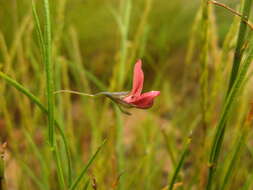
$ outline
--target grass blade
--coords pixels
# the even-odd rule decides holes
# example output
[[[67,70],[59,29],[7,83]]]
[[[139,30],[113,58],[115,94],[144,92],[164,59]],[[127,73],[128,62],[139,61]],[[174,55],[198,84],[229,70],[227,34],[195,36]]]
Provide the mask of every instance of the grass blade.
[[[90,184],[90,180],[87,180],[87,181],[84,186],[83,189],[83,190],[87,190]]]
[[[45,49],[44,54],[44,60],[46,75],[47,96],[48,110],[48,140],[52,150],[56,162],[57,168],[57,173],[60,184],[61,189],[65,189],[65,184],[63,172],[62,165],[63,164],[59,163],[59,159],[58,157],[59,153],[55,144],[55,137],[54,121],[55,123],[54,116],[54,83],[53,74],[52,53],[52,41],[50,11],[50,9],[49,0],[44,0],[43,2],[44,6],[45,18],[45,36],[44,45]]]
[[[44,0],[43,3],[44,3],[45,21],[45,35],[44,46],[45,48],[44,61],[46,73],[47,94],[48,108],[48,137],[49,143],[52,148],[54,147],[55,140],[54,139],[54,98],[53,91],[54,93],[53,68],[52,59],[51,55],[52,51],[51,32],[51,28],[50,11],[49,2],[48,0]]]
[[[39,99],[30,92],[24,87],[16,81],[8,76],[4,73],[0,71],[0,77],[4,79],[7,83],[15,88],[26,96],[41,109],[41,111],[47,114],[48,114],[48,111],[46,107],[41,103]],[[64,145],[67,157],[68,164],[68,172],[70,176],[72,176],[72,172],[71,161],[70,152],[68,146],[67,140],[64,132],[60,126],[59,122],[55,120],[56,121],[54,121],[56,125],[58,130],[59,130],[60,135],[62,138]]]
[[[39,149],[33,139],[31,135],[26,131],[24,131],[25,136],[30,145],[32,150],[33,150],[34,154],[37,158],[38,159],[40,164],[41,164],[41,168],[43,175],[43,180],[39,180],[42,181],[44,181],[45,185],[44,189],[49,189],[48,178],[49,178],[49,174],[48,169],[49,169],[45,159],[43,155],[39,150]]]
[[[234,167],[236,165],[236,161],[237,161],[240,151],[244,141],[244,136],[245,135],[241,134],[238,140],[237,140],[235,149],[233,153],[232,158],[229,163],[229,165],[227,171],[224,173],[226,173],[221,186],[220,190],[225,190],[229,181],[230,177],[231,178]]]
[[[168,187],[168,190],[173,190],[174,185],[178,176],[179,172],[183,165],[184,161],[189,149],[188,148],[191,141],[191,138],[188,137],[188,138],[182,153],[180,157],[180,159],[178,163],[172,176],[171,182],[170,183]]]
[[[235,147],[230,160],[229,163],[227,170],[225,173],[225,176],[222,183],[220,190],[225,190],[232,175],[235,168],[237,161],[238,163],[239,158],[238,158],[242,150],[241,150],[243,146],[244,145],[248,135],[251,124],[252,126],[253,114],[253,108],[251,104],[251,107],[247,117],[246,118],[245,122],[242,127],[242,128],[238,129],[243,131],[242,132],[238,134],[238,136],[234,146]]]
[[[241,60],[242,54],[241,55],[242,47],[244,43],[244,38],[246,30],[246,28],[245,28],[241,25],[238,37],[240,41],[237,45],[236,49],[235,56],[239,56],[236,58],[234,58],[234,62],[231,74],[230,83],[228,88],[228,92],[226,97],[225,102],[219,123],[218,122],[215,134],[215,135],[212,146],[209,160],[209,164],[210,164],[207,183],[206,188],[206,190],[210,190],[211,188],[216,165],[218,160],[225,132],[227,119],[231,109],[233,103],[240,89],[242,83],[245,78],[252,59],[253,47],[249,52],[249,54],[245,61],[244,65],[243,65],[240,73],[238,77],[238,72]],[[249,11],[250,11],[247,6],[251,5],[252,1],[253,0],[246,0],[244,1],[243,10],[243,16],[245,16],[249,15]],[[242,19],[240,24],[244,23],[243,19]]]
[[[94,154],[90,159],[83,169],[82,170],[79,176],[77,176],[73,183],[70,187],[70,188],[68,189],[73,190],[77,187],[79,183],[82,179],[90,166],[93,162],[97,156],[98,154],[99,153],[106,142],[106,140],[104,140],[102,144],[99,146]]]
[[[250,14],[250,9],[252,4],[252,0],[245,0],[244,3],[243,8],[242,19],[240,25],[238,37],[234,56],[233,65],[230,78],[229,87],[229,91],[230,91],[234,83],[237,76],[241,61],[243,53],[243,46],[245,42],[244,41],[246,34],[247,24],[242,20],[246,19],[247,21]]]
[[[26,163],[22,162],[21,163],[22,167],[25,173],[29,176],[30,176],[30,177],[33,181],[38,187],[38,189],[44,190],[47,189],[47,186],[40,181],[42,180],[38,178],[34,173],[34,172]]]
[[[226,99],[220,119],[216,129],[215,137],[213,141],[212,148],[209,160],[210,168],[209,167],[208,182],[206,188],[208,190],[210,190],[215,170],[215,167],[217,163],[222,143],[225,131],[226,123],[231,110],[231,108],[241,88],[241,86],[245,78],[253,57],[253,47],[252,47],[247,58],[246,58],[245,62],[242,67],[238,77],[237,78],[228,96]]]
[[[32,10],[35,22],[35,26],[39,40],[39,41],[41,48],[43,57],[44,57],[45,49],[43,36],[40,23],[38,15],[34,1],[35,0],[32,0]]]

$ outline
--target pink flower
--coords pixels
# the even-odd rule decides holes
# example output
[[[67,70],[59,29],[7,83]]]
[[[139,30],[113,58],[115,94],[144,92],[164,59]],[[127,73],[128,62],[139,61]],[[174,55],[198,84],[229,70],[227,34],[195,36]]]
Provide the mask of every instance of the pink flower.
[[[95,97],[100,96],[104,96],[109,98],[114,102],[115,102],[118,107],[121,111],[122,112],[126,114],[131,115],[131,113],[127,112],[124,108],[135,108],[146,109],[151,108],[154,102],[154,98],[160,94],[160,91],[153,91],[147,92],[142,94],[142,91],[144,79],[144,75],[142,69],[142,63],[139,59],[136,63],[134,68],[133,85],[131,92],[100,92],[95,94],[91,94],[83,93],[67,90],[61,90],[54,93],[65,92],[86,96]]]
[[[144,74],[142,70],[142,61],[140,60],[139,59],[135,65],[134,69],[133,84],[131,92],[125,97],[122,100],[125,104],[132,105],[130,106],[142,109],[147,109],[153,106],[154,98],[160,94],[160,91],[152,91],[141,94],[142,93],[144,78]]]
[[[138,60],[134,67],[133,86],[131,92],[102,92],[95,94],[95,96],[99,95],[103,95],[109,98],[114,102],[115,102],[118,107],[122,112],[126,114],[131,115],[131,114],[121,107],[128,108],[133,108],[146,109],[151,108],[154,102],[154,98],[160,94],[160,91],[153,91],[147,92],[142,94],[142,91],[144,79],[144,75],[142,69],[142,64],[141,60]]]

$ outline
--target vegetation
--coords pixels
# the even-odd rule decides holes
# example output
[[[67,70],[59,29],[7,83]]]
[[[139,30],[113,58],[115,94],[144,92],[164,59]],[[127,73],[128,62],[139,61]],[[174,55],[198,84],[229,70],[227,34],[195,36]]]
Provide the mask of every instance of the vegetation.
[[[253,157],[251,127],[253,123],[252,69],[253,49],[251,16],[252,8],[252,0],[233,1],[216,1],[200,0],[196,1],[136,0],[107,1],[95,0],[14,0],[0,2],[0,185],[0,189],[12,189],[47,190],[51,189],[72,190],[166,190],[249,190],[253,188],[253,175],[252,171]],[[136,109],[137,105],[129,105],[120,99],[131,89],[134,65],[138,59],[142,59],[142,66],[145,77],[143,92],[156,90],[161,92],[150,109]],[[113,95],[109,92],[121,92]]]

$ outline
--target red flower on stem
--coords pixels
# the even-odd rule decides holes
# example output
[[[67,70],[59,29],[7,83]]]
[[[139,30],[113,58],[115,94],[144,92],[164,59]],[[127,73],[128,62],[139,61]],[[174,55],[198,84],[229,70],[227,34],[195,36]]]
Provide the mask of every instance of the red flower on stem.
[[[81,93],[79,92],[68,90],[63,90],[57,91],[54,93],[66,92],[79,95],[86,96],[94,97],[101,96],[105,96],[109,98],[116,103],[121,111],[126,114],[131,114],[125,110],[120,106],[122,106],[126,108],[133,108],[146,109],[151,108],[154,102],[154,98],[160,94],[160,91],[153,91],[147,92],[142,94],[143,85],[144,79],[144,74],[142,70],[142,64],[141,60],[138,60],[135,65],[134,69],[133,84],[131,92],[101,92],[94,94]]]
[[[139,59],[135,65],[134,69],[133,84],[131,92],[125,97],[122,100],[124,103],[132,105],[132,107],[134,107],[142,109],[147,109],[153,106],[154,98],[160,94],[160,91],[153,91],[147,92],[142,94],[143,85],[144,79],[144,74],[142,70],[142,61],[140,60]]]

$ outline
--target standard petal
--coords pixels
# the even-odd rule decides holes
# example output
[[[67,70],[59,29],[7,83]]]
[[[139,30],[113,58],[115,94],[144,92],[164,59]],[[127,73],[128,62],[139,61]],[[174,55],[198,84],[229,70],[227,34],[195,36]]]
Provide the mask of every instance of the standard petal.
[[[131,102],[128,103],[130,103],[136,106],[136,107],[145,109],[150,108],[153,104],[154,98],[160,94],[160,91],[152,91],[144,93],[137,98],[135,99]]]
[[[140,95],[142,91],[144,79],[144,74],[142,70],[142,61],[140,60],[138,60],[135,65],[134,70],[133,83],[132,90],[130,94],[136,97],[136,96],[140,96]]]

